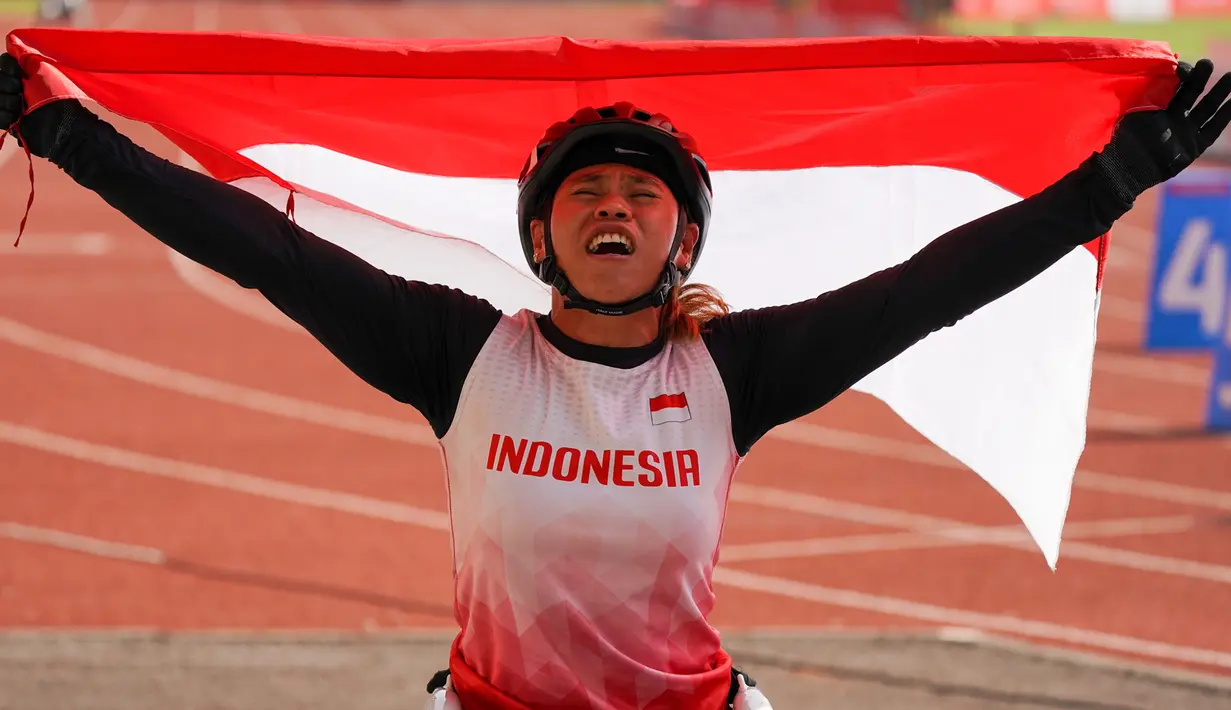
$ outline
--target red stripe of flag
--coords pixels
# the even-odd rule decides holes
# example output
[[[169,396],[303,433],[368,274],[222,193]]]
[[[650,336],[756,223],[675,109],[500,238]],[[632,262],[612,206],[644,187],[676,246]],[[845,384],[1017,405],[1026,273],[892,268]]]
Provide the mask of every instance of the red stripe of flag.
[[[675,394],[664,394],[650,399],[650,411],[654,412],[669,408],[684,408],[688,406],[685,394],[682,392]]]

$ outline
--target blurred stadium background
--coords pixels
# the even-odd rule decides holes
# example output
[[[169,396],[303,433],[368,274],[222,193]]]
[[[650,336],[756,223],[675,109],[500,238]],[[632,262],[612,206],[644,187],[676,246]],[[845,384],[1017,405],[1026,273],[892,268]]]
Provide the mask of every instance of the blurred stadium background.
[[[436,450],[384,433],[422,420],[370,390],[257,298],[175,256],[44,163],[35,161],[37,199],[21,249],[0,249],[0,708],[419,708],[429,674],[443,666],[453,630],[447,537],[428,521],[446,509]],[[1090,414],[1090,442],[1078,476],[1058,573],[1049,572],[1003,500],[873,400],[852,392],[799,424],[782,428],[754,450],[733,493],[715,615],[737,660],[754,672],[777,709],[1227,709],[1231,702],[1231,440],[1203,427],[1210,354],[1146,352],[1142,342],[1158,218],[1158,195],[1151,194],[1117,228],[1102,309]],[[627,39],[949,34],[1130,37],[1168,41],[1184,60],[1208,55],[1231,70],[1231,0],[698,0],[422,2],[407,0],[0,0],[0,24],[118,29],[260,31],[371,37],[562,35]],[[30,189],[26,159],[10,140],[0,150],[0,212],[14,233]],[[130,136],[174,161],[182,156],[150,128],[105,114]]]

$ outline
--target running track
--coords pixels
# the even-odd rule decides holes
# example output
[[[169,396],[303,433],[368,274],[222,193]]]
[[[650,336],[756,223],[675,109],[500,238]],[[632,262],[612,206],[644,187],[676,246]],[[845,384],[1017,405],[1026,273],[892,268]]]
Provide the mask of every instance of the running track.
[[[452,627],[445,499],[439,455],[418,414],[370,389],[252,294],[171,257],[167,250],[43,162],[36,162],[36,203],[22,246],[0,249],[0,626],[13,627],[320,628]],[[1077,481],[1058,573],[1050,572],[1009,509],[991,489],[907,428],[879,402],[855,392],[761,442],[741,471],[729,513],[715,621],[723,627],[964,627],[1231,676],[1231,442],[1199,433],[1207,365],[1203,358],[1143,356],[1137,348],[1151,245],[1151,206],[1146,199],[1118,231],[1108,276],[1092,397],[1091,438]],[[147,29],[251,30],[379,36],[564,34],[634,38],[653,33],[653,9],[506,8],[203,2],[151,3],[95,0],[94,25]],[[28,192],[27,163],[10,140],[0,154],[0,209],[11,244]],[[150,129],[114,118],[136,140],[173,159],[174,148]]]

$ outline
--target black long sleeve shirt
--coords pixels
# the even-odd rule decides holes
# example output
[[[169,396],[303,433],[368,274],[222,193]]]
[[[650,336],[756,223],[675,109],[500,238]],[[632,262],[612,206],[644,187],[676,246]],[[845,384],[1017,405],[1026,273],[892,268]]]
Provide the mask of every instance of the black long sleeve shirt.
[[[134,143],[93,115],[75,121],[48,157],[80,184],[94,192],[156,238],[183,255],[260,293],[314,336],[359,377],[390,396],[420,410],[439,437],[449,430],[466,374],[501,315],[490,303],[455,289],[408,280],[388,273],[298,226],[273,206],[238,188],[162,159]],[[702,335],[727,389],[736,448],[742,456],[771,428],[814,411],[927,335],[954,323],[1033,278],[1072,250],[1108,231],[1114,221],[1131,208],[1090,159],[1041,192],[947,232],[904,262],[803,302],[738,312],[709,321]],[[661,343],[634,348],[597,347],[569,339],[544,316],[538,318],[543,335],[565,355],[617,367],[635,367],[657,354]]]

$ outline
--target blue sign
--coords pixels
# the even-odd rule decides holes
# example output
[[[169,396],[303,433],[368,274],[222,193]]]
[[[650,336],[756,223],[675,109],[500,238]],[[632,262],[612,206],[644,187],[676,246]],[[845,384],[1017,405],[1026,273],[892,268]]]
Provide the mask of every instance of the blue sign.
[[[1231,430],[1231,323],[1229,323],[1214,345],[1213,359],[1209,389],[1207,396],[1206,430]],[[1231,309],[1231,298],[1229,296],[1227,306]]]
[[[1229,275],[1228,255],[1231,250],[1231,170],[1191,168],[1163,185],[1154,267],[1150,282],[1145,344],[1145,350],[1204,350],[1215,346],[1223,336],[1227,319]]]

